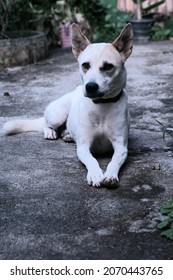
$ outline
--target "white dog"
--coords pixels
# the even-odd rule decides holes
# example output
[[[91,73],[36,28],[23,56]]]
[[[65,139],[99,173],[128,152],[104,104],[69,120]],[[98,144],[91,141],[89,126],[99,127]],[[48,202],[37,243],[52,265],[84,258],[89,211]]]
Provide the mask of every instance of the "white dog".
[[[45,139],[57,139],[57,129],[65,123],[68,130],[64,134],[64,141],[74,140],[77,145],[77,154],[79,159],[86,167],[88,171],[87,176],[87,181],[89,185],[98,186],[104,185],[109,186],[115,186],[118,181],[118,173],[127,156],[128,151],[127,147],[128,143],[129,114],[128,112],[127,97],[125,89],[126,81],[126,71],[124,65],[125,61],[131,55],[133,44],[133,34],[131,24],[126,25],[117,39],[112,43],[101,43],[91,44],[81,31],[77,25],[73,24],[71,29],[72,45],[72,50],[79,63],[80,73],[84,85],[79,86],[73,91],[63,96],[49,105],[45,111],[44,118],[29,120],[18,120],[10,121],[4,124],[3,129],[6,135],[18,133],[26,131],[43,131]],[[100,167],[98,162],[93,156],[94,153],[104,153],[113,150],[113,156],[104,173]]]

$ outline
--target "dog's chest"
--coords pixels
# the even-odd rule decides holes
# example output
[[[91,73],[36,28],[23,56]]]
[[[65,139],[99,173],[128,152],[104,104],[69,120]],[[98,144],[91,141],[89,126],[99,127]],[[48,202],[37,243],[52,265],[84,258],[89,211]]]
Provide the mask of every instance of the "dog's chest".
[[[92,111],[90,112],[89,112],[88,116],[90,124],[94,127],[102,126],[104,122],[105,117],[104,117],[97,113],[93,111]]]
[[[106,132],[112,125],[114,121],[113,120],[113,114],[109,114],[111,113],[106,111],[108,110],[99,111],[93,110],[93,111],[91,110],[88,114],[88,124],[95,133],[100,134],[106,133]]]

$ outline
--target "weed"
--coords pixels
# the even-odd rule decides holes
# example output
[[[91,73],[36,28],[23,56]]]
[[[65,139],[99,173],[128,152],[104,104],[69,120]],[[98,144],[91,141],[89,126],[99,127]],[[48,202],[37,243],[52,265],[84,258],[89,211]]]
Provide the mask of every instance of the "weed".
[[[164,236],[173,241],[173,199],[171,199],[163,205],[160,210],[161,214],[165,216],[165,219],[162,221],[158,223],[157,228],[162,231],[161,234],[161,236]]]
[[[158,122],[161,127],[161,131],[163,132],[163,139],[165,142],[165,135],[167,134],[173,137],[173,128],[169,127],[167,127],[160,122],[161,121],[156,120],[157,122],[157,124]]]

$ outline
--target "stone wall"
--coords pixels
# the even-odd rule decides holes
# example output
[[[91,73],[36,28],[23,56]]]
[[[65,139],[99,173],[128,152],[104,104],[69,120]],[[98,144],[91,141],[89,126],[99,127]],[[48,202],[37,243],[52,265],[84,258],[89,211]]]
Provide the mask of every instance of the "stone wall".
[[[24,65],[30,63],[34,63],[38,61],[38,60],[46,57],[48,53],[47,39],[46,38],[45,34],[41,33],[34,32],[30,32],[28,37],[24,37],[15,39],[6,39],[0,40],[0,68],[1,68],[18,65]]]

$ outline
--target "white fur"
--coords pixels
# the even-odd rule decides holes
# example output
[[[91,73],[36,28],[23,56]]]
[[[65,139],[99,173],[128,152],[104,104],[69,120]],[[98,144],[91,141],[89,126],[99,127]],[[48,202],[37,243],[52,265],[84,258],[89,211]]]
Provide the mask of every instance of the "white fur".
[[[124,62],[131,53],[132,45],[132,33],[131,26],[127,25],[123,30],[119,37],[111,44],[102,43],[96,44],[91,44],[76,25],[72,25],[72,42],[73,52],[79,63],[81,77],[84,85],[78,87],[73,91],[69,93],[49,104],[45,111],[44,118],[33,120],[17,120],[4,123],[3,130],[5,134],[12,134],[19,133],[23,131],[42,131],[46,139],[57,139],[57,130],[65,121],[67,126],[67,131],[64,135],[65,140],[73,139],[77,145],[77,153],[79,160],[87,167],[87,181],[89,185],[97,186],[104,185],[116,185],[118,181],[118,173],[127,156],[128,151],[127,147],[128,141],[129,118],[126,92],[124,88],[126,83],[126,71],[124,67]],[[93,101],[100,97],[87,96],[86,84],[93,83],[98,84],[98,95],[102,93],[101,99],[107,99],[115,97],[123,90],[122,96],[116,102],[101,103],[95,104]],[[96,160],[92,153],[104,153],[113,149],[113,156],[104,173]],[[103,71],[102,68],[105,63],[114,65],[113,70]],[[89,69],[83,69],[83,63],[89,63]]]

